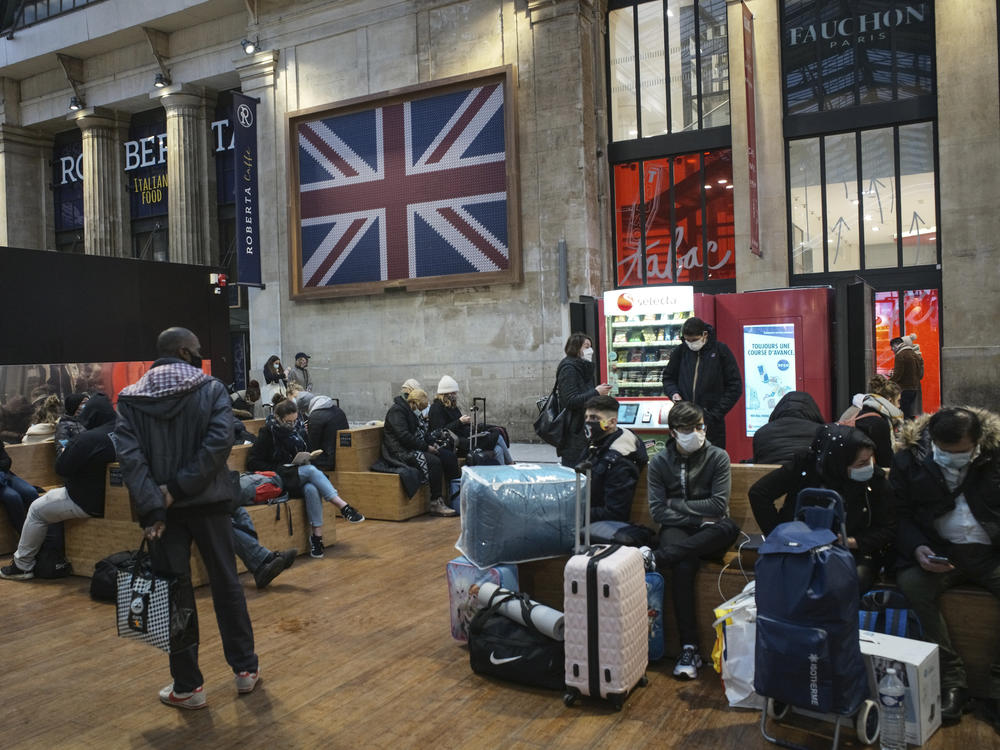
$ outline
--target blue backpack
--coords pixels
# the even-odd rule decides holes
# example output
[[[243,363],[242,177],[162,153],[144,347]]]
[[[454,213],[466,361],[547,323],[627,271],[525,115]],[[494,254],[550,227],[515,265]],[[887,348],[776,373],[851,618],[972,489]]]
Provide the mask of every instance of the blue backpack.
[[[757,620],[754,687],[758,694],[786,704],[822,713],[852,714],[867,696],[868,684],[858,639],[858,579],[854,558],[843,545],[844,510],[841,496],[830,490],[804,489],[798,497],[794,521],[780,525],[764,540],[756,566],[756,588]]]
[[[883,633],[894,636],[915,639],[923,639],[923,630],[921,622],[915,612],[909,608],[909,604],[904,594],[900,591],[888,589],[873,589],[862,597],[859,612],[859,627],[864,630]]]

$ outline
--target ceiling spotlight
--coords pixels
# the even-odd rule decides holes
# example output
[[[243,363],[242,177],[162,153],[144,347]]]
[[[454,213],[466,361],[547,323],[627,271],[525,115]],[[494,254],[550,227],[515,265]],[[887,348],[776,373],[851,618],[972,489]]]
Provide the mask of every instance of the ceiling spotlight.
[[[84,107],[84,103],[82,98],[75,96],[73,96],[70,101],[69,106],[69,111],[79,111]]]
[[[258,50],[259,44],[259,39],[255,40],[250,40],[245,38],[241,41],[241,45],[245,54],[250,55],[254,54]]]
[[[162,73],[156,73],[154,80],[154,87],[159,89],[170,85],[171,81],[167,76]]]

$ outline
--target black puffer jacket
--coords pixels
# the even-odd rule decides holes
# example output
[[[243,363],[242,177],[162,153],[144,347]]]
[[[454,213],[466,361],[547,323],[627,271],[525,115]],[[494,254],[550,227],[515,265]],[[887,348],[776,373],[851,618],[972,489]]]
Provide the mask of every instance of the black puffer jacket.
[[[791,391],[781,398],[772,411],[767,424],[761,427],[753,436],[753,463],[790,465],[796,457],[808,451],[819,429],[825,422],[817,404],[810,394],[800,391]]]
[[[312,459],[312,464],[324,470],[333,471],[336,467],[336,452],[338,441],[337,433],[341,430],[349,430],[349,424],[345,413],[334,402],[331,398],[324,396],[317,396],[311,403],[309,412],[308,431],[309,450],[323,450],[323,454]]]
[[[598,394],[595,385],[593,364],[581,358],[566,356],[561,361],[557,369],[556,383],[560,408],[569,410],[569,421],[566,431],[566,437],[562,444],[557,447],[557,455],[567,457],[571,460],[575,460],[582,455],[587,446],[587,439],[583,432],[585,408],[586,401]]]
[[[736,360],[728,346],[717,340],[715,330],[712,326],[708,326],[708,338],[703,348],[695,353],[685,343],[675,347],[663,372],[663,394],[669,397],[678,392],[684,400],[691,401],[702,407],[711,419],[721,420],[736,403],[742,394],[742,380]]]
[[[644,443],[631,431],[619,428],[588,448],[587,456],[592,465],[591,488],[592,502],[591,521],[611,520],[629,522],[635,490],[641,470],[648,462],[648,456]]]
[[[293,497],[301,497],[302,488],[298,473],[298,467],[291,464],[296,454],[308,450],[305,430],[300,420],[296,421],[294,427],[290,430],[283,429],[274,414],[268,416],[258,433],[257,439],[249,450],[247,460],[247,470],[252,472],[267,471],[274,471],[282,480],[283,489]]]
[[[115,430],[116,414],[108,398],[102,394],[97,394],[88,400],[81,413],[78,423],[83,431],[70,438],[55,462],[55,471],[64,478],[66,490],[73,502],[93,516],[100,517],[104,514],[106,465],[115,460],[116,452],[110,435]]]
[[[803,488],[827,488],[837,491],[844,501],[847,535],[856,539],[858,552],[864,555],[874,555],[886,549],[895,538],[895,526],[891,512],[889,487],[882,469],[876,466],[872,478],[866,482],[852,481],[847,474],[847,468],[854,460],[864,436],[860,431],[849,427],[834,424],[825,426],[818,434],[809,452],[798,457],[792,464],[773,471],[756,482],[748,492],[751,508],[762,532],[767,535],[780,523],[793,520],[797,494]],[[775,502],[784,498],[781,508],[776,508]]]
[[[174,498],[173,512],[189,508],[200,508],[205,512],[225,512],[239,497],[238,473],[228,470],[226,463],[233,443],[234,422],[228,390],[224,384],[179,359],[167,357],[156,360],[139,382],[124,389],[118,399],[118,420],[113,437],[125,482],[135,503],[140,525],[147,527],[166,518],[165,498],[158,486],[165,484]],[[157,370],[169,367],[172,378]]]
[[[969,408],[981,418],[982,430],[978,455],[972,461],[964,480],[954,491],[949,490],[941,470],[933,460],[931,441],[927,426],[929,415],[905,423],[900,440],[902,447],[894,456],[890,477],[895,513],[898,519],[897,546],[904,566],[915,564],[914,551],[918,546],[926,545],[940,554],[947,554],[948,545],[935,531],[933,522],[955,509],[955,498],[963,493],[974,517],[988,535],[995,550],[1000,549],[1000,416],[984,409]]]
[[[382,449],[383,453],[387,458],[404,462],[415,451],[427,451],[427,444],[420,429],[419,419],[409,406],[404,396],[397,396],[387,412],[384,423]]]

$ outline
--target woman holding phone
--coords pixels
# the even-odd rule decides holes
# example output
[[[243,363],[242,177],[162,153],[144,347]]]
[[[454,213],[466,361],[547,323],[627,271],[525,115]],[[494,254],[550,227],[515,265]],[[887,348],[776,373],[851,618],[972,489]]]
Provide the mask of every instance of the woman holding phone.
[[[323,516],[322,501],[328,501],[338,507],[343,517],[352,523],[359,523],[365,520],[363,515],[341,498],[322,470],[310,464],[313,454],[308,451],[307,440],[298,417],[298,409],[294,402],[285,399],[277,404],[272,415],[268,416],[249,452],[247,463],[248,471],[274,471],[282,480],[284,489],[292,497],[302,497],[305,501],[306,511],[312,530],[310,541],[310,555],[315,558],[321,558],[325,555],[322,538]]]

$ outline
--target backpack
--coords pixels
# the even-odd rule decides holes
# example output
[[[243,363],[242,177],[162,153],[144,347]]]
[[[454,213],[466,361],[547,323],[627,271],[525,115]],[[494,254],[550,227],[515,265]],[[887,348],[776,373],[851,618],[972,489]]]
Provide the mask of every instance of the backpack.
[[[844,510],[842,498],[831,490],[803,489],[797,500],[795,520],[778,526],[762,544],[756,566],[755,598],[757,607],[754,688],[758,694],[786,704],[822,713],[853,714],[868,695],[867,675],[859,644],[857,564],[836,533],[843,534]]]
[[[102,559],[95,563],[94,570],[90,585],[90,595],[93,600],[113,603],[117,602],[117,580],[119,569],[134,557],[137,552],[133,550],[114,553]]]
[[[266,504],[283,494],[282,480],[272,470],[253,473],[244,473],[240,475],[240,487],[241,505]]]
[[[72,566],[63,553],[54,549],[48,545],[43,545],[37,555],[33,570],[35,578],[48,579],[64,578],[72,575]]]
[[[859,420],[869,417],[880,417],[881,415],[876,412],[869,412],[861,413],[859,407],[851,406],[841,416],[837,423],[839,425],[851,427],[856,427]]]
[[[862,597],[859,612],[859,625],[861,629],[895,636],[922,640],[924,636],[923,627],[916,613],[909,608],[909,604],[903,592],[890,589],[873,589]]]

